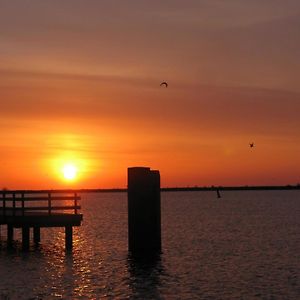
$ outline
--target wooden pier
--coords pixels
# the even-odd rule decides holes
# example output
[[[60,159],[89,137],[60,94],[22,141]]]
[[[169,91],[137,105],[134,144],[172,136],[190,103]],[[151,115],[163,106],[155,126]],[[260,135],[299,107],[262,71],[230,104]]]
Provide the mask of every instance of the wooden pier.
[[[29,249],[30,239],[30,228],[33,228],[33,238],[35,243],[40,243],[40,229],[44,227],[65,227],[65,244],[66,250],[72,249],[73,239],[73,226],[80,226],[83,216],[78,212],[81,208],[79,204],[81,198],[76,192],[65,190],[66,191],[53,190],[49,191],[0,191],[0,225],[7,225],[7,243],[9,247],[12,243],[15,228],[22,228],[22,247],[25,251]]]

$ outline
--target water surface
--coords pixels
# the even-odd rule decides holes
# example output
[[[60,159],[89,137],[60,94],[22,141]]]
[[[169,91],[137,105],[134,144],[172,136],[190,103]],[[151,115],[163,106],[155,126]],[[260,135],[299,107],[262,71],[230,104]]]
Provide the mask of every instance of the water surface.
[[[8,251],[6,247],[5,226],[1,227],[0,268],[0,299],[127,299],[299,299],[300,295],[300,217],[300,191],[242,191],[222,192],[222,198],[218,199],[214,192],[162,192],[162,227],[163,253],[157,259],[137,261],[130,258],[127,251],[127,193],[82,194],[82,211],[84,218],[82,226],[74,229],[74,248],[71,254],[64,251],[64,228],[41,229],[41,245],[36,249],[32,243],[29,253],[21,253],[20,232],[16,231],[16,240],[13,250]]]

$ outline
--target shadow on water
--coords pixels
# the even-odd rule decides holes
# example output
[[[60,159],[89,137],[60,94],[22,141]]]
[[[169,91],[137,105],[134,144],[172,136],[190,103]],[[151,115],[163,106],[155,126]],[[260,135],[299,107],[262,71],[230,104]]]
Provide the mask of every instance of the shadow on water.
[[[131,299],[161,299],[161,295],[162,277],[165,273],[161,258],[161,254],[159,253],[148,255],[150,254],[136,255],[129,254],[127,260],[128,272],[130,276],[129,285],[131,292]]]

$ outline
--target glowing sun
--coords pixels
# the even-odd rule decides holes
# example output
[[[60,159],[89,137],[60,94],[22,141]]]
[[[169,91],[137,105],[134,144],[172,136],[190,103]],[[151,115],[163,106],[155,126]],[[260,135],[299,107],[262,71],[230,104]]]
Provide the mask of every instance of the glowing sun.
[[[77,175],[77,171],[78,171],[76,166],[72,164],[67,164],[63,166],[62,171],[63,175],[65,179],[70,181],[75,180]]]

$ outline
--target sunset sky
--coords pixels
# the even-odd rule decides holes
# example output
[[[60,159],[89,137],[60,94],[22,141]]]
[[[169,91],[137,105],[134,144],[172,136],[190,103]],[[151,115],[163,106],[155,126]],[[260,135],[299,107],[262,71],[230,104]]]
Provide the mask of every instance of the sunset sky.
[[[0,0],[0,188],[18,189],[41,188],[102,188],[127,187],[127,166],[146,166],[160,170],[162,186],[296,184],[300,182],[300,0],[151,0]],[[62,173],[67,164],[76,169],[76,176],[70,180]],[[162,80],[169,83],[168,88],[160,87]],[[255,142],[255,147],[249,148],[249,142]]]

